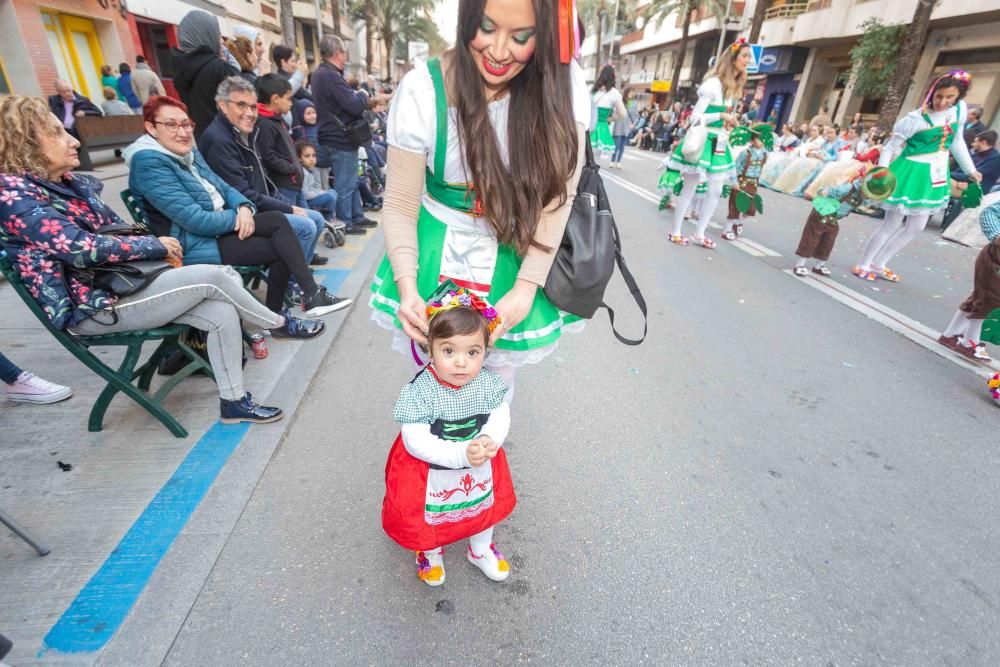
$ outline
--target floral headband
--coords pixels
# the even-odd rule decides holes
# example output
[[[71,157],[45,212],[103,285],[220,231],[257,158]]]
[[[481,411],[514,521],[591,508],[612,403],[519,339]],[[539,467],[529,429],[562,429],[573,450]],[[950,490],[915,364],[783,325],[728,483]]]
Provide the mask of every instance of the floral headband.
[[[994,400],[1000,403],[1000,374],[996,374],[988,380],[988,386],[991,395]]]
[[[428,301],[426,311],[429,321],[438,314],[459,307],[469,307],[481,314],[487,320],[487,327],[490,334],[502,323],[502,319],[497,311],[483,299],[465,288],[457,286],[449,279],[437,289]]]
[[[742,48],[750,46],[749,45],[745,37],[739,37],[729,48],[730,54],[733,56],[737,55]]]

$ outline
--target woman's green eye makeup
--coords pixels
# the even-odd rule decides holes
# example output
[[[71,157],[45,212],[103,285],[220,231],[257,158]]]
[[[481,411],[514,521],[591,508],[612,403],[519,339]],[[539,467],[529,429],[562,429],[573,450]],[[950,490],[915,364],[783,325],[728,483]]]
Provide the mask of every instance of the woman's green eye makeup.
[[[527,30],[517,35],[513,38],[515,42],[521,45],[526,45],[529,40],[534,36],[534,30]]]
[[[514,41],[520,45],[526,45],[529,40],[535,35],[535,28],[524,30],[513,37]],[[479,28],[483,33],[490,34],[496,31],[496,24],[487,18],[482,18]]]

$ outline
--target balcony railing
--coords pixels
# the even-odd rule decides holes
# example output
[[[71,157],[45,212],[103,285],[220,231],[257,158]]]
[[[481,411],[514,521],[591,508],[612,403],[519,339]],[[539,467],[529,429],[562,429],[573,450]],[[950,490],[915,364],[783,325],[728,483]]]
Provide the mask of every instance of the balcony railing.
[[[787,0],[781,4],[769,7],[765,13],[765,20],[784,18],[791,18],[806,12],[811,0]]]

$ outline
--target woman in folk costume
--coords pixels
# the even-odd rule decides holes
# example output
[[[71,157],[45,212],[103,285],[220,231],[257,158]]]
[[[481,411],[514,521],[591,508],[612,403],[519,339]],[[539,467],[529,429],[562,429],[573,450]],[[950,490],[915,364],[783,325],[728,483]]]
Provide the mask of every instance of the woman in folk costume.
[[[766,166],[761,175],[760,184],[769,189],[783,191],[778,188],[777,184],[786,171],[799,161],[805,159],[811,151],[823,144],[822,128],[818,126],[809,126],[807,134],[803,136],[799,144],[791,150],[784,153],[772,155],[769,159]]]
[[[691,129],[671,157],[668,167],[682,174],[684,184],[674,211],[674,225],[669,241],[681,245],[688,245],[689,241],[681,232],[684,218],[696,193],[699,181],[707,181],[707,191],[693,240],[696,244],[706,248],[716,248],[716,243],[705,237],[705,231],[718,203],[724,185],[733,173],[734,163],[724,125],[738,122],[734,110],[747,80],[746,70],[750,56],[749,45],[742,38],[725,50],[719,61],[698,89],[698,101],[691,115]],[[699,123],[706,126],[707,134],[701,154],[695,162],[686,159],[683,152],[684,144],[693,139],[694,129]]]
[[[613,65],[605,65],[602,69],[591,90],[591,98],[594,114],[590,138],[593,151],[602,155],[612,155],[616,151],[616,146],[610,125],[627,117],[627,110],[624,105],[622,93],[615,87],[615,71]],[[615,166],[617,162],[612,161],[611,167]]]
[[[584,159],[586,129],[591,119],[589,91],[574,55],[578,48],[574,8],[569,0],[460,0],[456,47],[408,72],[399,84],[388,118],[388,177],[382,214],[387,253],[373,280],[371,302],[373,320],[394,332],[393,348],[420,359],[418,347],[427,345],[426,298],[448,279],[493,303],[504,322],[492,332],[487,366],[502,376],[512,396],[516,367],[539,361],[552,352],[564,331],[582,328],[581,320],[554,307],[542,290],[567,223]]]
[[[885,212],[884,221],[866,243],[861,260],[853,270],[855,276],[871,282],[879,278],[898,283],[900,277],[888,268],[888,262],[924,229],[931,215],[946,208],[949,198],[949,151],[956,159],[961,169],[977,184],[982,177],[975,168],[962,134],[968,108],[963,99],[971,82],[970,74],[960,70],[954,70],[938,78],[931,86],[923,105],[897,121],[892,136],[881,151],[879,165],[889,167],[896,177],[897,186],[893,194],[881,204]]]

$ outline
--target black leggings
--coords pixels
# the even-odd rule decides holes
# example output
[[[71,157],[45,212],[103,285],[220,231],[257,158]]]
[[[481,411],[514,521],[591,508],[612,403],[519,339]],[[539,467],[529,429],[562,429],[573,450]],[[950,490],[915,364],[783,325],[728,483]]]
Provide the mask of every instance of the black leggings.
[[[305,259],[299,241],[284,214],[276,211],[255,214],[255,231],[251,237],[241,241],[235,231],[219,237],[218,242],[222,263],[230,265],[265,265],[269,268],[265,304],[273,312],[281,312],[290,275],[294,277],[303,290],[305,296],[310,298],[318,289]]]

